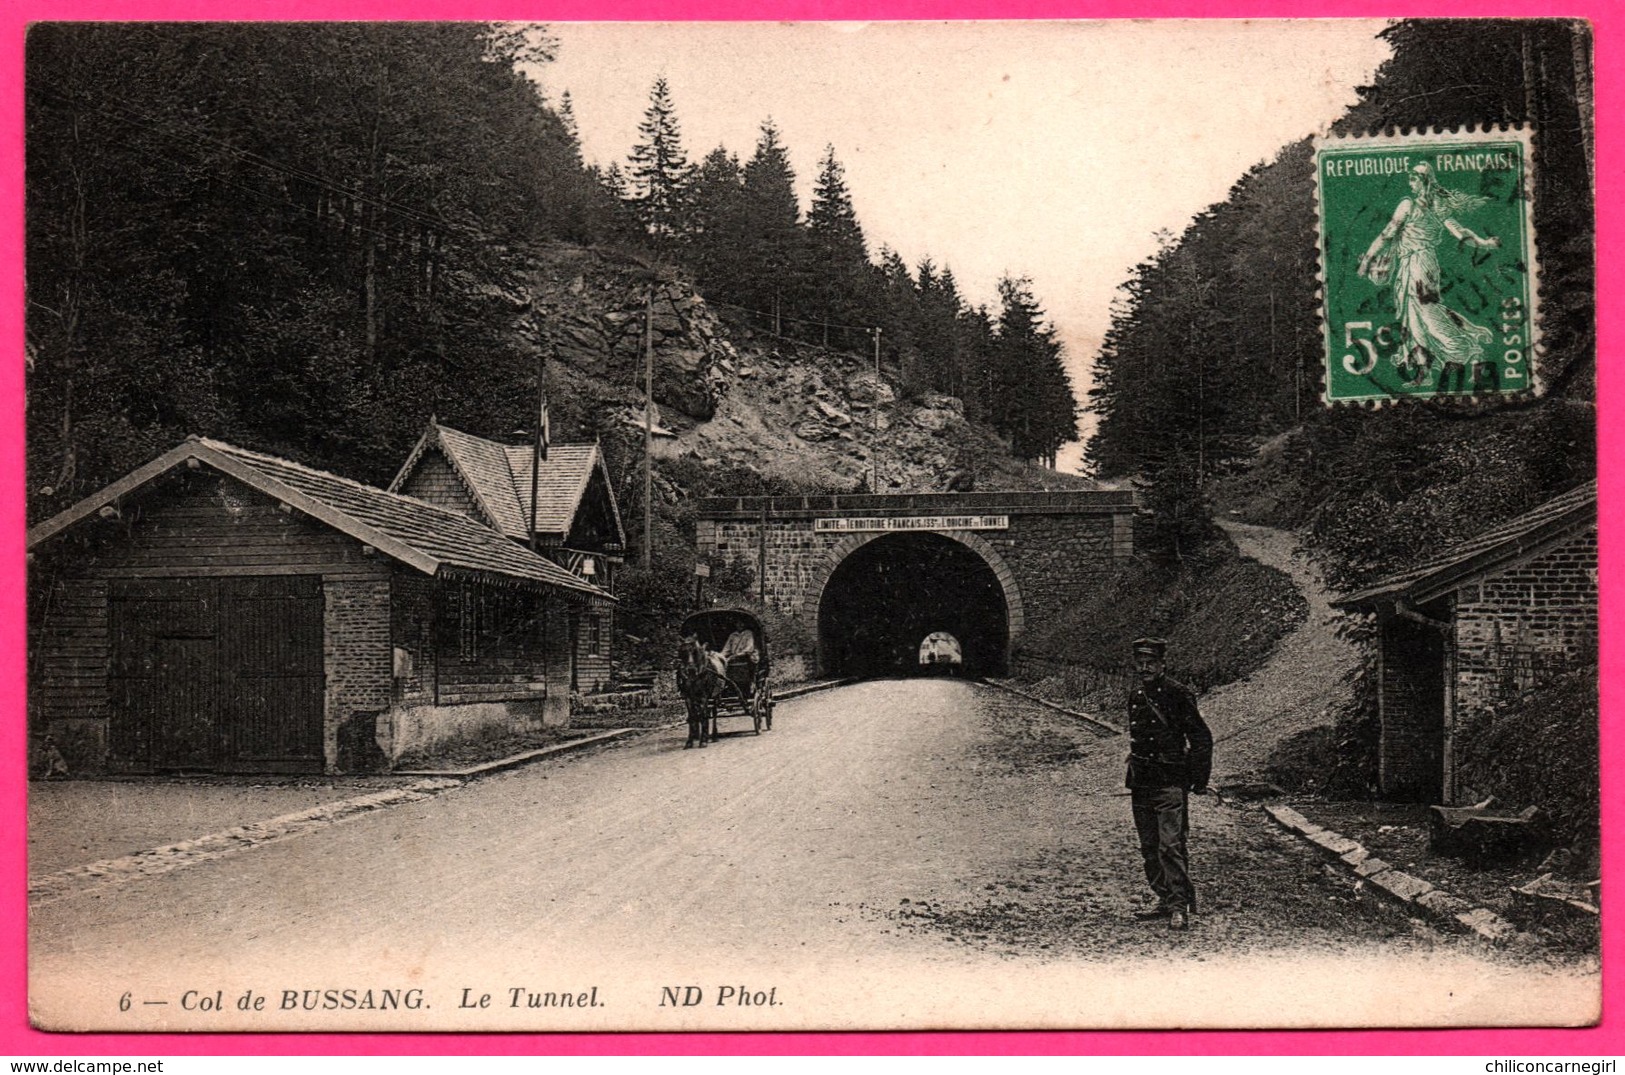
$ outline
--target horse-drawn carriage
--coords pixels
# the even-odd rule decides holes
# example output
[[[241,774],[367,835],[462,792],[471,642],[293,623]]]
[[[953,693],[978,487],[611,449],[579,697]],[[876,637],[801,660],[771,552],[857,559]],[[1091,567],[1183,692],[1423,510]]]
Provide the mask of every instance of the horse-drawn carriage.
[[[755,734],[771,729],[773,705],[770,677],[770,659],[765,634],[759,620],[747,611],[731,609],[714,609],[693,613],[681,625],[677,679],[678,689],[688,708],[689,733],[686,748],[718,739],[717,722],[720,717],[750,717]]]

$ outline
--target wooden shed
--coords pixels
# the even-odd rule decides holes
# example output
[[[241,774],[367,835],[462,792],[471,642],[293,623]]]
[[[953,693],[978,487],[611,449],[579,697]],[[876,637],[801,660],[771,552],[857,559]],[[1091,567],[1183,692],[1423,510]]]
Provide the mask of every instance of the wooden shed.
[[[1596,483],[1591,481],[1360,592],[1332,603],[1337,607],[1376,614],[1379,633],[1378,697],[1380,726],[1378,776],[1380,792],[1389,799],[1451,804],[1459,802],[1454,755],[1458,733],[1474,716],[1557,675],[1595,663],[1598,628]]]
[[[463,514],[301,465],[212,440],[194,438],[29,531],[30,731],[52,735],[77,771],[332,772],[386,767],[408,752],[494,727],[510,731],[569,721],[569,619],[612,602],[607,592]]]
[[[464,433],[432,420],[388,488],[466,514],[551,559],[574,574],[613,594],[620,565],[624,562],[626,539],[611,478],[598,443],[550,444],[538,461],[534,444],[505,444]],[[593,691],[607,684],[611,676],[613,627],[611,606],[584,609],[570,620],[573,660],[570,683],[579,691]]]

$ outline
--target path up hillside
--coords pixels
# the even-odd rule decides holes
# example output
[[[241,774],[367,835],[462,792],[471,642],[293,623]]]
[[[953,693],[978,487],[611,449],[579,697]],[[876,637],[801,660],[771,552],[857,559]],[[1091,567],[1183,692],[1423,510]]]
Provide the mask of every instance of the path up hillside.
[[[1217,688],[1202,697],[1202,711],[1215,736],[1215,784],[1230,778],[1259,774],[1275,745],[1305,729],[1333,722],[1329,710],[1348,690],[1344,678],[1358,666],[1358,648],[1335,633],[1336,610],[1332,609],[1321,573],[1299,550],[1295,533],[1231,521],[1222,524],[1242,554],[1289,574],[1308,604],[1308,614],[1301,626],[1283,639],[1267,662],[1250,676]]]

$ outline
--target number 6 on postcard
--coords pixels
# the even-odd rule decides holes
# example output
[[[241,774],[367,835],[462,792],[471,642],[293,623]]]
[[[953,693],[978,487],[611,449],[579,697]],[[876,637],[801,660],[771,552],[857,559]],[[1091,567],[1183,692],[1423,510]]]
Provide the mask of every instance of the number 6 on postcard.
[[[1528,393],[1538,388],[1535,365],[1537,265],[1532,218],[1529,131],[1513,129],[1323,139],[1315,144],[1318,238],[1323,288],[1323,334],[1326,350],[1325,400],[1328,404],[1385,402],[1403,399],[1477,400]]]

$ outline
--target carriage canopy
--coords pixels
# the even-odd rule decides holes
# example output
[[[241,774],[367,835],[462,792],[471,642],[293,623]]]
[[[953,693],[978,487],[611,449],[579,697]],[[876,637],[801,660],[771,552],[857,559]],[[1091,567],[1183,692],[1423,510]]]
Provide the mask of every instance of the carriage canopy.
[[[758,676],[769,671],[770,660],[766,636],[761,623],[753,613],[738,609],[710,609],[690,614],[682,623],[680,632],[682,636],[696,636],[703,645],[716,652],[737,651],[744,639],[736,638],[742,631],[748,634],[756,652]]]

